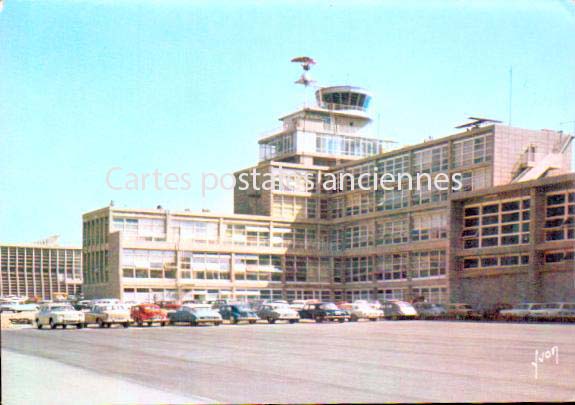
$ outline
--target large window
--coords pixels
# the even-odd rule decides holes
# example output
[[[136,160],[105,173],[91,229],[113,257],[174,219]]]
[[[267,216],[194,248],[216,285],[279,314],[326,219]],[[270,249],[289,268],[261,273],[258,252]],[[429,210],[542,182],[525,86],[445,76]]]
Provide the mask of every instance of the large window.
[[[268,226],[252,225],[227,223],[229,224],[224,224],[224,238],[225,242],[235,245],[246,246],[259,246],[266,247],[270,245],[270,230]]]
[[[323,153],[331,155],[342,155],[363,157],[381,153],[383,144],[382,141],[352,136],[337,135],[324,133],[316,133],[316,146],[315,151],[318,153]]]
[[[484,189],[491,186],[492,183],[491,168],[487,167],[486,168],[482,168],[464,172],[461,173],[461,188],[457,190],[454,190],[454,192],[466,191],[470,191]]]
[[[393,289],[384,289],[378,290],[378,299],[381,300],[393,300],[391,299],[400,300],[404,300],[407,295],[407,289],[403,288],[397,288]]]
[[[395,210],[407,207],[409,202],[408,199],[409,191],[404,188],[401,190],[377,190],[375,193],[375,206],[378,211]]]
[[[297,218],[315,218],[316,212],[317,200],[305,197],[286,195],[282,195],[274,194],[272,197],[272,216],[294,219]]]
[[[448,170],[448,145],[440,145],[435,147],[416,151],[413,154],[413,174],[422,173],[434,173],[446,171]]]
[[[383,159],[376,160],[376,168],[377,166],[379,177],[387,173],[393,174],[397,179],[397,175],[404,173],[409,173],[409,154],[401,155]]]
[[[315,228],[309,227],[294,227],[292,228],[274,228],[272,239],[274,247],[281,247],[297,249],[312,249],[317,248],[319,244],[317,240],[317,232]]]
[[[260,144],[260,160],[266,160],[283,155],[289,153],[296,151],[296,139],[294,133],[289,133],[291,134],[287,134],[275,137],[265,143]]]
[[[525,244],[529,243],[530,237],[529,221],[530,217],[530,199],[518,199],[516,200],[510,200],[490,202],[478,205],[469,205],[464,208],[464,227],[461,235],[464,249],[479,248]]]
[[[307,257],[303,256],[289,256],[289,255],[285,257],[285,276],[286,282],[307,282],[307,274],[308,262]]]
[[[443,239],[447,238],[447,213],[443,212],[438,212],[434,213],[413,215],[413,228],[411,234],[411,241],[419,241]]]
[[[171,229],[173,240],[192,240],[198,243],[208,243],[213,244],[218,242],[218,223],[214,222],[195,221],[183,220],[173,220],[171,223]]]
[[[453,143],[453,167],[456,168],[478,164],[491,161],[493,156],[493,134],[487,134],[461,140]]]
[[[370,273],[371,275],[372,263],[370,257],[352,257],[350,258],[345,258],[346,264],[345,282],[365,282],[371,280]]]
[[[123,273],[124,277],[147,278],[159,278],[176,279],[176,263],[174,251],[151,250],[131,249],[124,249],[122,259]]]
[[[409,257],[407,253],[400,253],[398,254],[390,254],[377,257],[375,275],[377,280],[401,280],[407,278],[407,271],[409,267]]]
[[[545,263],[563,263],[561,262],[572,263],[575,259],[575,251],[571,250],[567,250],[563,251],[551,251],[545,252]]]
[[[220,254],[183,252],[180,259],[181,275],[181,279],[195,279],[218,280],[226,280],[230,279],[230,255]]]
[[[446,253],[442,250],[414,252],[411,255],[411,273],[413,278],[424,278],[444,276],[446,273]]]
[[[114,217],[112,224],[112,230],[122,231],[125,236],[129,238],[135,238],[152,241],[165,241],[166,236],[165,221],[164,219],[154,218],[140,218]]]
[[[382,222],[376,223],[376,245],[382,245],[399,244],[408,242],[409,234],[409,224],[407,216],[402,216]]]
[[[441,304],[446,303],[448,298],[447,291],[446,287],[415,287],[412,289],[414,297],[422,297],[426,300],[424,301],[430,303]]]
[[[575,190],[570,190],[565,192],[549,194],[546,199],[546,219],[544,227],[545,229],[545,241],[568,240],[575,240]]]
[[[281,281],[281,275],[282,271],[281,262],[281,257],[276,255],[235,255],[234,260],[234,271],[236,280],[275,281]]]
[[[372,244],[372,231],[369,224],[360,224],[346,227],[344,233],[344,249],[364,248]]]

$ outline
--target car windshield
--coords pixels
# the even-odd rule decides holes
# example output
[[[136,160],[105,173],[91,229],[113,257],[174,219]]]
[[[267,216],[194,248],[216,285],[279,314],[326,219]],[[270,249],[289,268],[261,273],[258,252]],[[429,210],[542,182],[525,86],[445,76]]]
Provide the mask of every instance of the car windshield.
[[[270,305],[270,308],[273,310],[289,310],[291,309],[289,305],[287,304],[280,303],[276,304]]]
[[[324,304],[320,304],[319,308],[325,310],[336,310],[339,308],[333,303],[322,303]]]
[[[145,306],[140,307],[145,311],[155,311],[160,310],[160,307],[156,305],[149,305]]]
[[[515,309],[527,309],[529,308],[529,304],[520,304],[513,307]]]
[[[251,312],[252,310],[249,306],[245,305],[236,305],[237,310],[245,312]]]
[[[359,303],[354,305],[355,309],[362,310],[369,310],[373,309],[373,307],[366,303]]]
[[[50,307],[51,311],[57,312],[66,311],[74,311],[74,308],[71,306],[57,306],[53,307]]]

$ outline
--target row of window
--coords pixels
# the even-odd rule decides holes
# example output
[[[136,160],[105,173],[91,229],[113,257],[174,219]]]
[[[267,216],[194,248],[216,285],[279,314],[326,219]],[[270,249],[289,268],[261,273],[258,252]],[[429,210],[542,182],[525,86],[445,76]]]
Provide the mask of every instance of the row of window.
[[[571,250],[567,250],[565,251],[559,251],[545,252],[545,263],[550,263],[573,262],[575,259],[575,251]]]
[[[446,273],[446,253],[442,250],[434,250],[432,251],[421,251],[409,253],[403,253],[383,255],[375,257],[361,257],[339,258],[334,258],[334,282],[359,282],[377,280],[404,280],[408,278],[408,275],[413,279],[436,277],[444,276]]]
[[[529,243],[530,237],[530,199],[518,199],[512,200],[485,203],[478,205],[468,206],[464,208],[464,227],[461,234],[463,241],[463,246],[465,249],[524,244]]]
[[[564,192],[551,194],[546,197],[546,220],[544,225],[545,231],[545,241],[570,240],[575,240],[575,190],[569,190]]]
[[[529,264],[529,255],[495,255],[491,256],[472,257],[464,258],[463,263],[463,268],[466,269],[487,268],[494,267],[504,267],[525,265]]]

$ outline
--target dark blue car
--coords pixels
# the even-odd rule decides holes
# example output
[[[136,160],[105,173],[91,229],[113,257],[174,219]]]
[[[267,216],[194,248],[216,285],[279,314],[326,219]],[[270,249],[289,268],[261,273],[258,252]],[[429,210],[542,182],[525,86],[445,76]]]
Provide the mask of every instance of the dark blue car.
[[[236,324],[242,321],[250,322],[248,323],[253,324],[259,319],[257,315],[248,305],[244,304],[224,304],[219,307],[219,311],[223,319],[228,320],[232,323]]]

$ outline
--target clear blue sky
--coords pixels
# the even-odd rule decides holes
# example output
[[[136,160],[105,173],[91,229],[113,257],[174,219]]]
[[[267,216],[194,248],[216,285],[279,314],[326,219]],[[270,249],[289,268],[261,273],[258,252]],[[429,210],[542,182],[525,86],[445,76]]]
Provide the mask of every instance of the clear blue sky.
[[[323,85],[350,84],[362,86],[374,91],[373,116],[381,118],[381,136],[415,144],[426,137],[447,135],[470,114],[508,120],[509,67],[513,66],[513,125],[535,129],[546,128],[572,130],[573,124],[560,126],[560,122],[575,120],[575,7],[572,1],[384,2],[272,2],[111,1],[26,1],[8,0],[0,14],[0,242],[28,242],[59,233],[63,244],[81,244],[81,213],[105,206],[112,199],[121,207],[154,207],[159,204],[171,209],[208,207],[217,212],[232,212],[232,192],[215,190],[203,198],[200,191],[201,172],[230,172],[253,165],[258,158],[257,140],[261,133],[278,125],[277,118],[302,102],[302,90],[293,84],[301,71],[288,61],[296,55],[311,55],[318,61],[312,75]],[[192,173],[191,191],[113,191],[105,183],[106,170],[119,165],[126,171]]]

